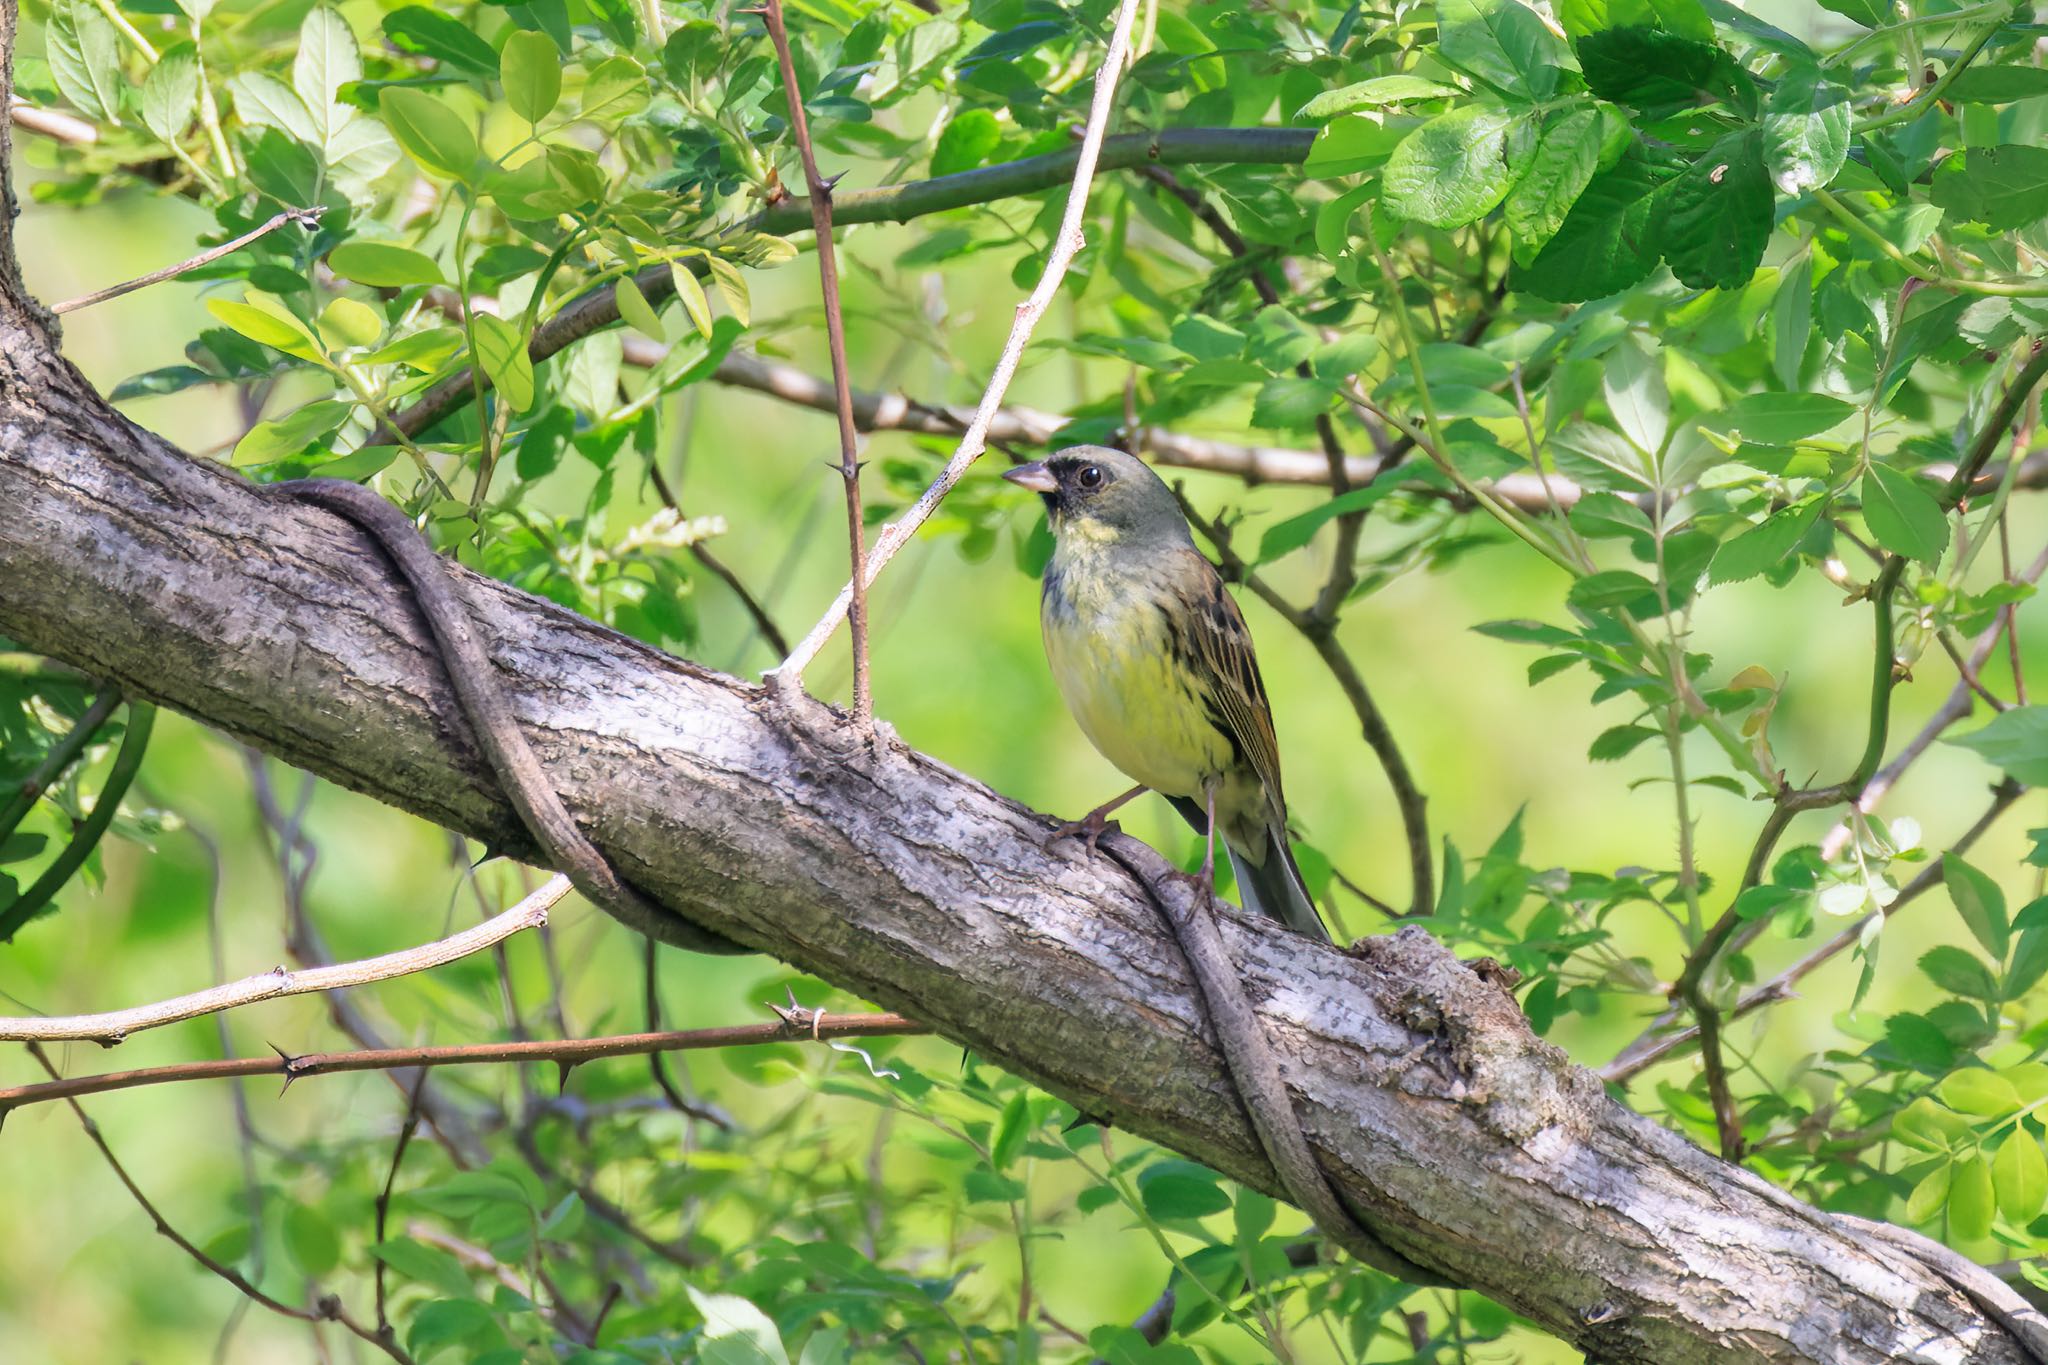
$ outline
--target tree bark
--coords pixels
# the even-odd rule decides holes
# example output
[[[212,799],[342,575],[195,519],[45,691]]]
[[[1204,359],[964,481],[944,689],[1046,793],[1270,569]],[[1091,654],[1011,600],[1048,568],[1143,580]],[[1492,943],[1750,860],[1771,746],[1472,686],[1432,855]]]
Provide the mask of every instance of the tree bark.
[[[516,590],[453,567],[532,739],[569,806],[620,870],[670,911],[920,1020],[1096,1115],[1270,1191],[1274,1182],[1206,1031],[1187,970],[1145,890],[1109,860],[1046,842],[1048,822],[928,757],[887,741],[876,752],[843,737],[827,710],[784,712],[762,689],[682,663]],[[1922,1263],[1867,1239],[1607,1099],[1595,1079],[1531,1034],[1511,999],[1417,929],[1366,942],[1355,958],[1265,925],[1225,915],[1224,934],[1278,1048],[1312,1142],[1343,1193],[1401,1253],[1526,1314],[1603,1362],[2021,1362],[2017,1344]],[[223,468],[191,460],[107,410],[73,368],[47,350],[37,317],[18,295],[0,301],[0,633],[263,747],[280,758],[514,854],[530,851],[516,817],[492,788],[407,595],[363,536],[329,515],[270,497]]]

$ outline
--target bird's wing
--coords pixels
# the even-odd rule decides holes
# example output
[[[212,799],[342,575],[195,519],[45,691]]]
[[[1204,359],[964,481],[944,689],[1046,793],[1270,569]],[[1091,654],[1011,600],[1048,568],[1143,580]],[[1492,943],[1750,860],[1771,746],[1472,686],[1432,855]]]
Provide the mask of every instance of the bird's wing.
[[[1250,632],[1239,609],[1213,565],[1192,548],[1184,551],[1193,562],[1193,572],[1177,576],[1185,591],[1185,637],[1182,642],[1196,676],[1203,681],[1203,698],[1215,723],[1257,775],[1277,818],[1285,819],[1275,731]]]

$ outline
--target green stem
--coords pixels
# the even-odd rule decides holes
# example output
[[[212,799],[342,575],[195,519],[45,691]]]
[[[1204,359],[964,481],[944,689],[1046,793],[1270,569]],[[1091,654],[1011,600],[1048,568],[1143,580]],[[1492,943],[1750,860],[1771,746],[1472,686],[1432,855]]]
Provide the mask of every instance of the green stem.
[[[2011,0],[1987,0],[1987,2],[1965,9],[1944,13],[1918,15],[1864,34],[1825,60],[1822,65],[1829,67],[1839,65],[1868,46],[1922,28],[1967,23],[1980,18],[2009,16],[2015,10]]]
[[[38,801],[78,759],[121,704],[122,696],[118,689],[109,689],[98,696],[73,728],[52,747],[42,761],[23,781],[19,789],[0,811],[0,843],[12,834]]]
[[[11,903],[0,908],[0,942],[7,942],[59,892],[95,850],[117,814],[120,803],[139,770],[148,745],[156,709],[148,703],[130,703],[127,729],[112,767],[88,817],[80,823],[66,847],[33,884]]]
[[[110,0],[94,0],[95,5],[129,44],[141,54],[149,65],[153,66],[159,61],[159,54],[153,46],[126,18]]]
[[[1934,83],[1909,101],[1883,113],[1857,121],[1855,132],[1864,133],[1911,121],[1936,106],[1954,80],[1978,57],[1989,41],[2003,26],[2002,22],[1982,30]],[[1941,16],[1953,20],[1955,15]]]

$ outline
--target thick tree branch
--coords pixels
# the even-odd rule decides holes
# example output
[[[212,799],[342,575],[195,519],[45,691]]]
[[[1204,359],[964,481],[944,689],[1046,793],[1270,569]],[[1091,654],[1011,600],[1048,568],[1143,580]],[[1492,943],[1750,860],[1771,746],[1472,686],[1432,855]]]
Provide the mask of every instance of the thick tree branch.
[[[829,726],[799,726],[760,689],[683,664],[511,588],[452,570],[549,779],[610,861],[669,910],[920,1020],[1082,1108],[1269,1191],[1276,1181],[1238,1105],[1183,963],[1141,886],[1110,862],[1044,840],[1051,825],[919,753],[845,742]],[[1495,1296],[1602,1360],[1684,1365],[1808,1360],[1876,1365],[1916,1351],[1939,1362],[2021,1362],[2020,1347],[1925,1264],[1860,1236],[1605,1098],[1595,1080],[1531,1035],[1512,1002],[1418,931],[1367,941],[1357,958],[1232,915],[1219,926],[1269,1036],[1320,1165],[1381,1238],[1415,1263]],[[172,704],[330,778],[511,852],[529,852],[526,833],[470,741],[409,594],[360,532],[321,512],[265,496],[228,471],[190,461],[107,411],[75,372],[17,326],[0,328],[0,564],[0,633],[138,694]],[[0,297],[0,323],[28,315]]]

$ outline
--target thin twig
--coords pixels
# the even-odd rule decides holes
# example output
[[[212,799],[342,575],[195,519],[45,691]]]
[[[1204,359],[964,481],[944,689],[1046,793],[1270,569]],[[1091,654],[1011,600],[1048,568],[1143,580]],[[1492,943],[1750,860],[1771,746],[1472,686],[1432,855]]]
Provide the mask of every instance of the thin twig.
[[[858,434],[855,427],[835,246],[832,234],[832,186],[820,174],[782,11],[781,0],[764,0],[762,12],[778,60],[793,132],[805,178],[818,259],[824,317],[834,388],[840,447],[839,471],[844,485],[850,565],[848,618],[852,653],[852,698],[856,725],[867,726],[873,713],[870,686],[864,524],[859,479]]]
[[[778,658],[787,653],[789,643],[767,608],[732,568],[700,539],[691,539],[685,548],[700,565],[720,579],[737,598],[759,632]],[[686,519],[674,491],[657,460],[650,458],[648,465],[650,477],[657,494],[681,522]]]
[[[882,527],[863,570],[853,576],[869,585],[944,499],[982,452],[989,428],[1035,328],[1084,241],[1082,225],[1105,129],[1111,116],[1116,88],[1128,55],[1131,30],[1139,0],[1122,0],[1103,62],[1097,73],[1088,124],[1076,157],[1074,175],[1063,218],[1038,285],[1017,311],[1007,340],[969,427],[943,471],[899,520]],[[799,685],[804,670],[848,612],[854,586],[852,582],[774,673],[783,686]]]
[[[211,1256],[173,1227],[150,1201],[112,1151],[103,1134],[74,1098],[68,1100],[70,1107],[116,1177],[161,1234],[207,1271],[229,1284],[248,1299],[280,1315],[308,1322],[334,1321],[403,1365],[417,1365],[412,1356],[404,1350],[391,1334],[366,1327],[347,1312],[336,1295],[321,1296],[316,1309],[300,1309],[269,1296],[234,1269]],[[31,1043],[28,1050],[53,1078],[49,1085],[62,1085],[60,1075],[38,1044]]]
[[[288,224],[295,223],[308,228],[316,227],[325,209],[287,208],[247,233],[207,250],[179,263],[95,292],[53,305],[50,311],[60,315],[86,308],[177,277],[207,264],[254,242]]]
[[[571,890],[567,879],[558,875],[513,907],[483,923],[431,943],[359,961],[293,971],[280,967],[265,973],[162,1001],[99,1014],[59,1017],[0,1018],[0,1041],[92,1040],[111,1047],[133,1033],[261,1001],[388,980],[445,965],[490,948],[523,931],[544,923],[550,910]]]
[[[800,1020],[673,1032],[643,1033],[562,1040],[532,1040],[477,1044],[357,1050],[347,1052],[238,1058],[182,1063],[0,1089],[0,1117],[25,1105],[142,1086],[240,1076],[279,1075],[289,1084],[307,1077],[337,1073],[493,1063],[551,1061],[567,1066],[593,1060],[666,1051],[702,1050],[791,1040],[914,1035],[928,1032],[925,1027],[894,1013],[807,1016]]]

